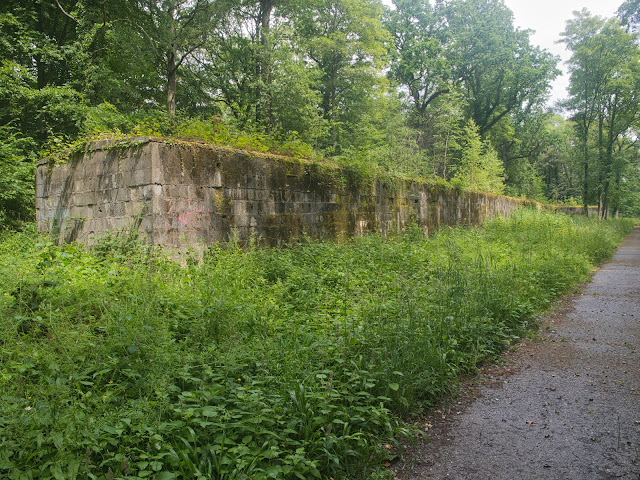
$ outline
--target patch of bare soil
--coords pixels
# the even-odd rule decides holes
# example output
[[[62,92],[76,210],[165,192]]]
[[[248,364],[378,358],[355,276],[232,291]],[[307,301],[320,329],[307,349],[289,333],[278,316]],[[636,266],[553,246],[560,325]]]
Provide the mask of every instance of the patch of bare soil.
[[[640,229],[636,228],[620,247],[613,259],[594,274],[592,281],[577,295],[565,298],[559,309],[542,322],[542,340],[524,343],[504,357],[500,365],[487,367],[479,377],[465,382],[460,395],[420,421],[431,441],[418,445],[396,465],[398,480],[432,479],[490,480],[533,479],[583,480],[600,479],[640,479]]]

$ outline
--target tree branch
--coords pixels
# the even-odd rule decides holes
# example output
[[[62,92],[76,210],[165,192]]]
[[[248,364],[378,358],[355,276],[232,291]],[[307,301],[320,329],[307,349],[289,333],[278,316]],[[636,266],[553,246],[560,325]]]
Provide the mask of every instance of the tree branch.
[[[176,64],[176,69],[181,66],[185,59],[189,56],[195,51],[206,43],[206,40],[203,40],[195,45],[184,53],[181,56],[179,60]]]
[[[55,1],[57,5],[64,15],[65,15],[77,23],[78,23],[78,20],[73,16],[66,12],[59,2],[60,1],[56,0]]]

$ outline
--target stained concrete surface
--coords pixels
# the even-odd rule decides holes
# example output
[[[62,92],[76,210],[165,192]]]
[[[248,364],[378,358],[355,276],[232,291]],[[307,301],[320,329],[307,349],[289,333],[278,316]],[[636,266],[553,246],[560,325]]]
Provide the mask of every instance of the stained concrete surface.
[[[568,480],[615,479],[640,479],[640,228],[636,228],[619,248],[614,258],[595,273],[591,282],[578,294],[566,300],[564,308],[544,320],[542,340],[526,344],[505,358],[504,365],[486,370],[481,379],[475,400],[455,402],[439,411],[425,424],[432,441],[415,449],[398,467],[397,479],[546,479]]]
[[[524,206],[571,214],[581,214],[581,207],[541,204],[536,202],[480,192],[468,192],[434,183],[403,179],[387,175],[368,175],[324,161],[311,161],[256,152],[247,152],[220,146],[145,137],[131,137],[93,142],[64,162],[55,164],[46,159],[40,162],[36,174],[36,218],[39,232],[48,234],[59,243],[76,241],[90,246],[108,234],[135,231],[150,244],[167,246],[176,252],[188,250],[203,252],[212,244],[234,240],[242,244],[257,241],[263,245],[276,246],[295,242],[301,238],[344,239],[376,232],[384,235],[402,230],[409,224],[419,224],[426,234],[445,225],[478,225],[488,218],[506,215]]]

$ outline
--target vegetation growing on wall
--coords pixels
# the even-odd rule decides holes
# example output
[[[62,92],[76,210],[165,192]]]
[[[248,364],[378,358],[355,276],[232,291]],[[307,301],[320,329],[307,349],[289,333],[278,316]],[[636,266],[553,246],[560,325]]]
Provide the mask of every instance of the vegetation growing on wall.
[[[570,118],[555,117],[545,103],[559,60],[531,43],[530,32],[514,27],[512,14],[500,0],[396,0],[388,7],[375,0],[339,0],[296,2],[273,0],[218,2],[211,0],[116,0],[98,3],[87,0],[33,1],[5,0],[0,7],[0,169],[13,185],[0,193],[0,222],[14,226],[32,215],[32,191],[28,185],[34,162],[88,135],[104,132],[194,138],[244,148],[309,157],[327,157],[366,169],[377,168],[405,176],[454,180],[462,186],[557,202],[600,204],[601,216],[637,213],[640,207],[637,145],[638,45],[631,28],[638,17],[637,1],[625,1],[618,19],[600,19],[582,11],[568,24],[563,38],[573,53],[570,97],[561,111]]]
[[[418,433],[400,419],[452,391],[460,374],[470,372],[534,326],[535,317],[550,301],[587,277],[593,265],[607,258],[632,224],[628,221],[601,222],[524,210],[507,219],[494,219],[481,229],[445,229],[426,240],[418,229],[387,241],[374,234],[345,243],[301,243],[289,249],[240,249],[233,245],[213,247],[202,264],[176,265],[148,246],[139,246],[133,237],[107,239],[90,252],[72,244],[59,247],[28,232],[0,234],[0,475],[4,478],[127,479],[302,478],[391,478],[381,466],[395,454],[399,441]]]

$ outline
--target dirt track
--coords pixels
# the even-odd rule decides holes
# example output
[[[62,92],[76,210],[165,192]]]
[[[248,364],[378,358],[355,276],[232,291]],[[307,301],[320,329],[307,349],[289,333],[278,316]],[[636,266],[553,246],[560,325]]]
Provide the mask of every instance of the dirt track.
[[[566,300],[564,308],[545,320],[543,340],[526,344],[505,358],[505,365],[484,372],[475,400],[457,402],[439,411],[435,417],[425,421],[432,442],[418,447],[396,476],[401,479],[463,479],[467,480],[528,479],[586,480],[597,479],[640,479],[640,228],[636,228],[620,247],[612,260],[596,272],[591,283],[579,294]]]

